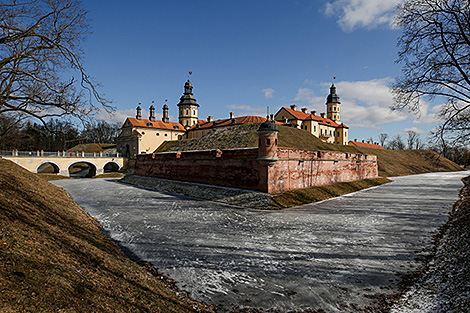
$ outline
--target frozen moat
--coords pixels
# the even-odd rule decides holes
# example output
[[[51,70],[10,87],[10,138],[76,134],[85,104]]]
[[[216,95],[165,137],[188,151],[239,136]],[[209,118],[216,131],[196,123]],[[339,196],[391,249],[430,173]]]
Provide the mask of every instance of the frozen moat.
[[[180,288],[190,292],[192,298],[228,308],[238,305],[251,307],[274,308],[283,311],[291,309],[321,308],[329,312],[346,312],[372,303],[372,295],[379,293],[393,293],[402,274],[418,266],[415,258],[423,253],[422,248],[431,244],[432,234],[446,221],[448,212],[458,196],[458,191],[463,185],[460,180],[470,172],[449,173],[436,173],[395,178],[393,183],[327,201],[279,211],[265,211],[233,207],[217,203],[192,199],[122,184],[110,179],[87,179],[54,181],[55,184],[66,189],[75,201],[100,222],[113,238],[145,260],[149,261],[170,277],[177,281]]]

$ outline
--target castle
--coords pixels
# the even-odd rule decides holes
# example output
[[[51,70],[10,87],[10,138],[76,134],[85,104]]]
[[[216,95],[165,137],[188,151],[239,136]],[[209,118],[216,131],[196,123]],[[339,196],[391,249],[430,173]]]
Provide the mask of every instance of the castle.
[[[163,107],[162,121],[156,119],[154,106],[150,105],[150,114],[148,119],[143,119],[140,106],[136,107],[136,118],[128,117],[124,123],[117,142],[117,151],[127,158],[135,159],[137,155],[153,153],[164,141],[187,139],[197,139],[218,128],[248,123],[255,123],[264,122],[268,119],[258,116],[248,116],[236,117],[231,111],[228,119],[214,120],[211,115],[205,120],[198,119],[199,104],[194,96],[192,82],[188,79],[184,86],[184,92],[178,104],[178,122],[170,122],[167,103]],[[309,132],[325,142],[344,145],[348,145],[348,127],[340,122],[340,99],[336,92],[336,87],[333,82],[330,88],[330,93],[327,97],[326,105],[327,109],[326,115],[322,112],[319,117],[314,110],[307,114],[307,108],[302,108],[300,112],[296,109],[296,105],[291,105],[290,108],[283,107],[276,113],[267,118],[273,120],[278,124],[298,128]]]

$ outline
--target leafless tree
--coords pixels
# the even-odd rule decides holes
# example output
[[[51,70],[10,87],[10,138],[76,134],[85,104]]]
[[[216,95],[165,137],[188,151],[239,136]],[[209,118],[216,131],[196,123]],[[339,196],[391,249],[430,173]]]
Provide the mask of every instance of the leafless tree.
[[[407,149],[411,150],[414,149],[418,149],[418,148],[420,141],[419,135],[417,132],[410,130],[408,131],[407,132]]]
[[[397,80],[392,89],[395,101],[394,109],[402,109],[406,108],[417,113],[420,111],[420,99],[432,100],[437,99],[443,99],[444,103],[439,114],[443,121],[438,133],[441,140],[469,140],[470,130],[470,5],[468,0],[405,0],[400,7],[397,19],[397,25],[404,31],[398,42],[400,48],[398,61],[403,67],[403,76]]]
[[[395,137],[390,140],[387,146],[387,149],[394,150],[403,150],[405,149],[405,145],[400,135],[396,135]]]
[[[381,135],[380,133],[378,137],[379,143],[383,148],[385,146],[385,142],[386,142],[389,136],[389,135],[385,133],[381,133]]]
[[[0,115],[15,113],[21,113],[25,117],[34,117],[46,124],[49,117],[72,117],[84,119],[91,114],[99,107],[107,109],[112,109],[109,104],[98,92],[95,84],[85,70],[82,61],[83,54],[80,48],[80,43],[89,32],[89,27],[86,12],[81,6],[79,0],[5,0],[0,2]]]

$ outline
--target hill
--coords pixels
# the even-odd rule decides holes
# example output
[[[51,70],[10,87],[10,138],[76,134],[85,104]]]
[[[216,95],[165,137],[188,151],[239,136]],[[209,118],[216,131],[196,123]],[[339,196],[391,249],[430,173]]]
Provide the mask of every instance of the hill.
[[[94,153],[105,152],[106,150],[115,149],[117,145],[113,144],[108,144],[92,143],[88,143],[86,144],[79,144],[67,150],[67,152],[77,152]]]
[[[114,242],[103,234],[98,224],[88,214],[72,201],[64,190],[49,183],[35,174],[30,173],[12,162],[0,158],[0,312],[193,312],[197,309],[204,312],[210,311],[209,308],[190,300],[174,287],[168,289],[164,282],[171,287],[171,282],[165,279],[150,266],[143,267],[131,261]]]
[[[316,150],[329,150],[356,153],[373,154],[377,155],[378,159],[379,175],[385,177],[398,176],[431,172],[444,171],[455,171],[462,170],[458,165],[451,161],[430,150],[385,150],[369,148],[363,148],[352,146],[338,145],[325,143],[314,136],[307,131],[289,127],[279,126],[278,141],[279,147],[283,147]],[[209,133],[198,139],[164,142],[155,152],[219,149],[224,149],[250,147],[256,147],[258,143],[258,137],[256,131],[259,127],[260,123],[253,123],[219,129]]]

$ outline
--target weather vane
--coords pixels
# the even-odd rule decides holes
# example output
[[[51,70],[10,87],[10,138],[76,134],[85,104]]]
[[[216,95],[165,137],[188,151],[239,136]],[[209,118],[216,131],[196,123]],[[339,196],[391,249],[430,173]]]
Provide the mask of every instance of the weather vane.
[[[192,75],[192,71],[189,71],[188,79],[189,81],[190,75]]]
[[[267,106],[267,118],[269,121],[269,106]]]
[[[333,84],[336,78],[336,76],[333,76],[333,82],[332,80]]]

